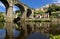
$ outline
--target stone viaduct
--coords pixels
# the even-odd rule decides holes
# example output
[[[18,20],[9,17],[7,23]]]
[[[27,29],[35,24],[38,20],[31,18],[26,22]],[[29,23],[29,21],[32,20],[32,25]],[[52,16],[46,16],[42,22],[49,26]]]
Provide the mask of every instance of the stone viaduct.
[[[18,1],[20,0],[0,0],[5,6],[6,8],[6,20],[5,18],[6,22],[13,22],[13,6],[17,6],[20,10],[22,15],[21,18],[22,19],[26,20],[24,19],[29,18],[33,18],[34,13],[33,15],[34,10],[24,4],[20,2]]]

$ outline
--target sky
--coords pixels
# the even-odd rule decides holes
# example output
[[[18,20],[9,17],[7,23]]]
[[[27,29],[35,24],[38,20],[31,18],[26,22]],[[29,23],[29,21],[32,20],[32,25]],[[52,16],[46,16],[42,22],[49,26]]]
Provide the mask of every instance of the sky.
[[[56,3],[60,3],[60,0],[20,0],[20,2],[21,2],[32,8],[36,8],[34,9],[39,8],[48,4]],[[2,2],[0,2],[0,12],[5,12],[6,10],[6,9]],[[13,11],[16,11],[18,8],[19,7],[14,6]]]

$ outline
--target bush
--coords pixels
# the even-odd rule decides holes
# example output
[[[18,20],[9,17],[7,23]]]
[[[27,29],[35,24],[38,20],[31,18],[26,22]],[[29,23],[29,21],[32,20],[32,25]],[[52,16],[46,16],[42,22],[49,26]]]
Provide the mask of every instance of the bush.
[[[60,35],[54,35],[50,34],[50,39],[60,39]]]
[[[60,12],[53,12],[51,16],[55,18],[59,18],[60,16],[59,17]]]

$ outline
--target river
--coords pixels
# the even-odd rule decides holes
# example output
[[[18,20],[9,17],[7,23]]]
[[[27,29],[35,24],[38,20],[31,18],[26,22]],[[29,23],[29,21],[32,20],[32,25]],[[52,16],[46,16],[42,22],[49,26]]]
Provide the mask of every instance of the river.
[[[0,23],[0,39],[50,39],[50,34],[55,35],[60,35],[60,23],[56,22],[58,23],[52,22],[54,23],[50,22],[21,22],[16,24],[14,23]]]

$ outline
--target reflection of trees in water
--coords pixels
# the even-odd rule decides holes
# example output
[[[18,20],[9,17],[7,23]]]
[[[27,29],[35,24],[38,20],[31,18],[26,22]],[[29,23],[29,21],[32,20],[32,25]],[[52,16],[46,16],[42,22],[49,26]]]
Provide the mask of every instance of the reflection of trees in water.
[[[36,30],[36,24],[34,24],[34,30]]]
[[[49,33],[49,29],[50,23],[45,23],[47,22],[43,23],[44,22],[40,23],[35,23],[35,31],[42,33]]]
[[[50,34],[57,35],[58,34],[59,36],[60,32],[60,24],[52,24],[51,23],[50,28],[49,30]]]
[[[0,22],[0,28],[1,30],[4,26],[4,23],[2,22]]]

